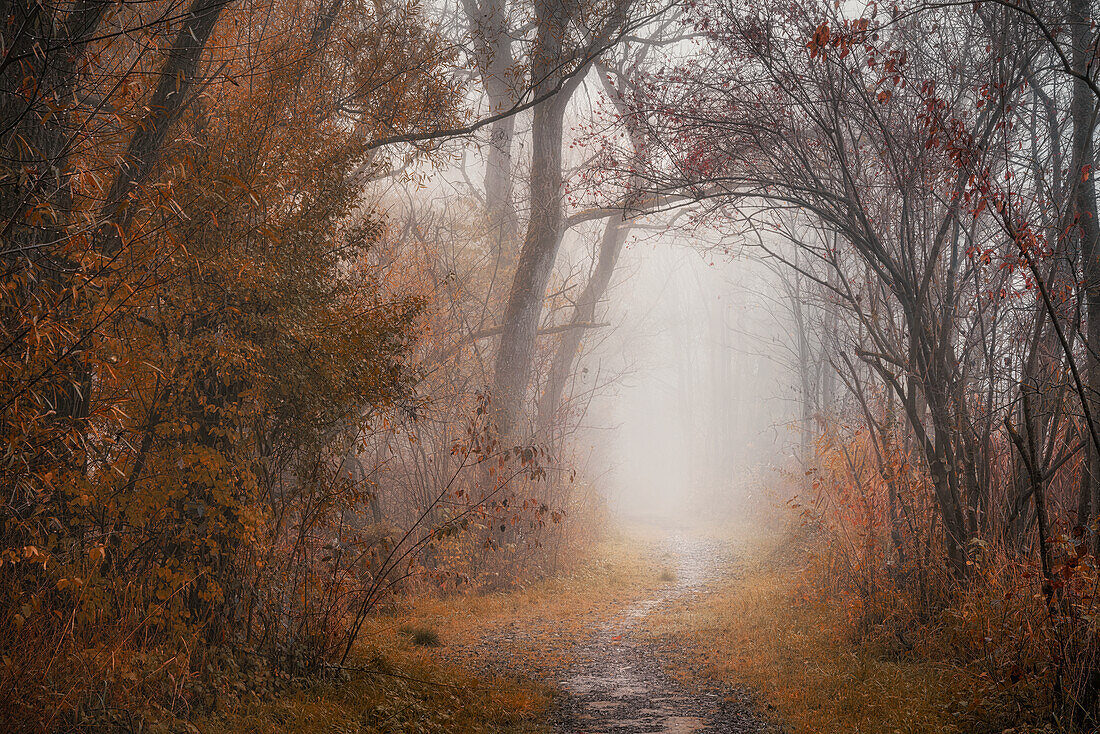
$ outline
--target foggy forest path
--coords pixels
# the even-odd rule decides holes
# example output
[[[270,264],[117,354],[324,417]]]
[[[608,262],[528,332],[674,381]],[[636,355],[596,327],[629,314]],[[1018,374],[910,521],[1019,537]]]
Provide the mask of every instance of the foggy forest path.
[[[653,596],[623,609],[570,652],[575,663],[558,681],[562,694],[556,710],[555,730],[564,734],[663,732],[669,734],[696,732],[728,732],[736,734],[767,731],[764,721],[755,716],[745,692],[685,685],[669,674],[661,660],[668,654],[641,629],[649,616],[659,611],[675,611],[675,607],[696,596],[707,593],[709,587],[738,568],[738,560],[729,546],[718,539],[700,537],[684,531],[671,533],[665,541],[664,553],[673,571],[673,578]]]

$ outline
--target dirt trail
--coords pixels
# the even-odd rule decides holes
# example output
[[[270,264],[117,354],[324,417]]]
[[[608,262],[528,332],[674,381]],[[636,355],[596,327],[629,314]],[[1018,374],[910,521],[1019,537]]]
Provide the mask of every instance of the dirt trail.
[[[734,734],[769,731],[768,726],[754,712],[746,693],[732,689],[689,687],[670,676],[661,664],[667,653],[638,629],[650,614],[706,592],[707,587],[738,568],[738,561],[727,544],[682,533],[672,533],[665,543],[664,555],[674,573],[675,578],[655,595],[628,608],[573,649],[571,656],[576,662],[557,681],[563,692],[556,710],[554,725],[556,732],[572,734],[665,732],[671,734],[694,732],[728,732]]]

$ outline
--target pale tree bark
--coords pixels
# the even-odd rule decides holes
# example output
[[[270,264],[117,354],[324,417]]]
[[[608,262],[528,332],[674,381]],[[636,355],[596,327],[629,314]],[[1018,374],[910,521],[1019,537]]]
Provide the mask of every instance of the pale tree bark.
[[[605,297],[624,245],[631,229],[629,208],[630,200],[624,200],[620,209],[609,214],[599,245],[596,265],[585,288],[577,300],[570,323],[573,328],[565,332],[552,361],[546,384],[538,406],[537,428],[540,434],[547,435],[553,425],[561,406],[564,389],[579,355],[584,334],[581,325],[594,322],[597,305]],[[620,91],[609,80],[613,74],[623,83],[626,78],[621,64],[614,70],[602,63],[597,63],[600,79],[609,98],[624,119],[629,119],[629,111]],[[633,149],[634,166],[639,171],[645,144],[644,139],[631,123],[627,123]],[[634,176],[630,185],[634,192],[642,188],[642,182]]]
[[[535,109],[532,142],[531,208],[526,234],[504,314],[504,322],[496,365],[493,395],[498,430],[505,436],[512,431],[526,396],[537,330],[542,311],[545,292],[563,234],[561,200],[561,145],[564,110],[568,100],[563,96],[558,96]]]
[[[801,248],[796,248],[794,255],[795,269],[787,286],[796,341],[797,368],[799,377],[800,403],[800,438],[799,442],[800,460],[805,467],[811,466],[812,462],[814,391],[813,372],[815,368],[812,357],[806,298],[800,260]]]
[[[735,437],[733,427],[733,407],[739,389],[733,379],[732,346],[730,342],[731,328],[729,321],[730,304],[729,299],[719,299],[708,307],[710,334],[709,338],[711,394],[713,398],[709,406],[708,447],[707,465],[710,475],[707,479],[707,485],[719,498],[730,485],[733,463],[731,459]]]

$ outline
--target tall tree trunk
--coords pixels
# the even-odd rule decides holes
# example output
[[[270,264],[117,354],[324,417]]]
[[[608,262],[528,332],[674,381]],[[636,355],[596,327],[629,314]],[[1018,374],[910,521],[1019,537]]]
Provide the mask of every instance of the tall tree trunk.
[[[817,366],[812,361],[809,328],[807,320],[805,297],[803,290],[803,277],[797,269],[801,266],[799,260],[802,249],[796,248],[794,256],[795,271],[792,275],[792,281],[789,287],[789,296],[791,303],[791,313],[795,328],[797,364],[800,395],[799,437],[799,460],[805,468],[812,463],[813,426],[813,411],[815,400],[812,370]]]
[[[69,161],[73,139],[72,110],[78,86],[80,64],[88,44],[102,22],[110,3],[81,0],[63,18],[48,6],[26,1],[11,3],[3,36],[6,60],[23,57],[21,61],[0,66],[0,129],[7,133],[0,142],[0,196],[1,260],[8,277],[31,271],[19,293],[20,303],[13,308],[10,300],[0,310],[0,334],[16,340],[24,328],[20,321],[29,311],[45,321],[65,322],[72,311],[71,295],[77,270],[69,230],[73,211],[72,176]],[[86,417],[86,398],[91,380],[76,349],[80,338],[65,334],[55,345],[57,361],[45,387],[49,422],[62,427]],[[33,83],[33,98],[17,92],[30,79]],[[27,213],[39,208],[50,215],[31,219]],[[60,448],[58,454],[69,456],[69,448]]]
[[[512,435],[526,399],[536,338],[546,290],[563,234],[562,187],[562,157],[563,121],[570,95],[559,92],[535,108],[533,116],[530,194],[530,210],[526,233],[505,310],[503,328],[496,362],[493,393],[493,410],[498,430],[502,436]],[[563,43],[569,17],[563,4],[555,0],[538,0],[535,4],[538,29],[532,64],[532,78],[536,80],[534,95],[539,96],[549,93],[558,86],[565,58]]]
[[[735,416],[734,407],[741,387],[734,382],[731,338],[731,327],[728,317],[731,309],[729,299],[720,301],[718,311],[718,318],[716,323],[715,354],[718,377],[718,383],[714,408],[716,413],[715,446],[711,460],[715,466],[715,488],[720,499],[731,486],[734,465],[733,458],[734,445],[736,439],[734,426]]]
[[[509,116],[494,123],[491,129],[491,141],[486,163],[485,185],[486,207],[490,228],[490,235],[495,254],[498,259],[504,259],[512,249],[518,234],[518,224],[513,195],[514,188],[512,169],[513,163],[512,146],[515,124],[515,116]]]

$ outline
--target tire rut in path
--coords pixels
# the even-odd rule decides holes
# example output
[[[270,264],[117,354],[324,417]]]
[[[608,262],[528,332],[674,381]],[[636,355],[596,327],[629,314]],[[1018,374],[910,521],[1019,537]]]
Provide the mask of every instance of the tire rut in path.
[[[661,663],[662,650],[638,629],[648,615],[706,592],[706,587],[736,567],[736,560],[726,544],[678,533],[669,537],[666,554],[676,565],[676,579],[654,597],[632,606],[572,651],[575,662],[558,681],[563,693],[557,704],[553,725],[560,734],[592,734],[610,732],[617,734],[719,732],[735,734],[772,731],[761,716],[755,715],[748,694],[731,688],[687,686],[668,675]]]

